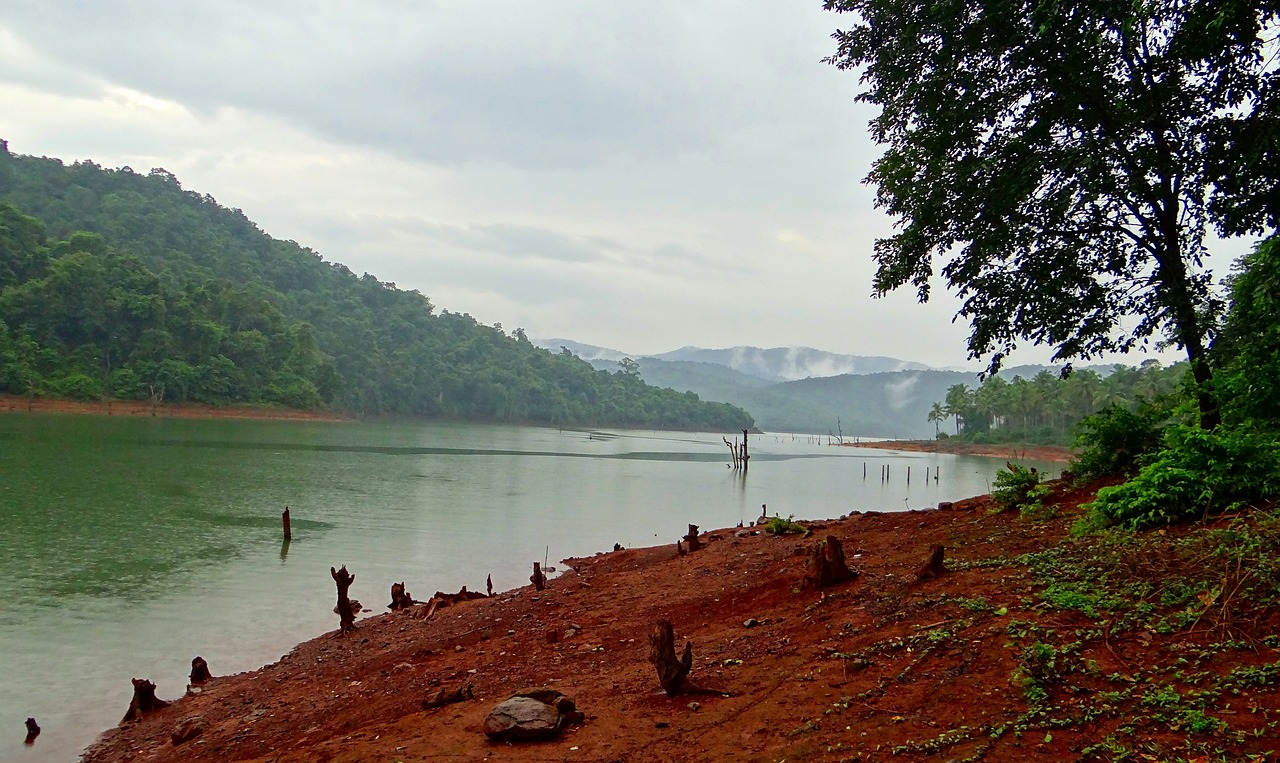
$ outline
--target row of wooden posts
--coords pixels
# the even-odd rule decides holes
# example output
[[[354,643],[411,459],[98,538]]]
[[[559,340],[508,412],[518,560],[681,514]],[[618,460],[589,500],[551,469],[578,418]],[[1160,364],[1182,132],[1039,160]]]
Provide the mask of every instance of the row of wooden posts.
[[[931,469],[927,465],[924,469],[924,481],[927,483],[930,479],[932,473],[932,479],[937,483],[940,478],[940,466],[936,466]],[[891,470],[889,464],[882,464],[880,470],[880,479],[882,483],[891,481]],[[912,472],[910,464],[906,468],[906,484],[910,485]],[[867,479],[868,471],[867,464],[864,460],[863,467],[863,479]]]

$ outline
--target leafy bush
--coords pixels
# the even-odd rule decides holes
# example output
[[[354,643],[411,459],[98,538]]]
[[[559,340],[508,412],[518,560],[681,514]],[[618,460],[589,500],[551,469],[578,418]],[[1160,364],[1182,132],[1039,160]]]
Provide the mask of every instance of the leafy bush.
[[[1025,510],[1039,507],[1040,501],[1047,493],[1047,489],[1040,485],[1040,475],[1034,467],[1029,468],[1008,462],[1007,469],[997,472],[991,495],[1001,511],[1008,511],[1016,509]]]
[[[1078,424],[1076,442],[1079,454],[1071,466],[1072,473],[1083,480],[1132,474],[1138,469],[1144,458],[1157,451],[1161,445],[1163,428],[1169,417],[1168,409],[1150,404],[1144,404],[1133,412],[1116,404],[1085,418]]]
[[[84,401],[99,399],[102,395],[102,385],[99,380],[79,372],[73,372],[63,376],[48,380],[46,384],[48,390],[55,396]]]
[[[1167,429],[1164,449],[1129,482],[1101,490],[1090,508],[1094,524],[1118,524],[1130,529],[1140,529],[1171,524],[1231,509],[1280,494],[1280,437],[1248,430],[1219,428],[1211,432],[1192,426],[1176,425]]]
[[[775,535],[790,534],[807,534],[807,529],[801,524],[793,521],[795,515],[790,515],[785,520],[775,514],[775,517],[771,518],[765,527],[764,532]]]

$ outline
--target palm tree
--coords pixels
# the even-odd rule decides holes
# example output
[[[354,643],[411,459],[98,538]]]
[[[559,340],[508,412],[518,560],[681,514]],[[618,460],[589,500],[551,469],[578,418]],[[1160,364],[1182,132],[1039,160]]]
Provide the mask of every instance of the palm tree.
[[[937,439],[940,433],[939,426],[939,422],[947,417],[943,405],[939,402],[934,402],[927,416],[928,421],[935,424],[935,439]]]

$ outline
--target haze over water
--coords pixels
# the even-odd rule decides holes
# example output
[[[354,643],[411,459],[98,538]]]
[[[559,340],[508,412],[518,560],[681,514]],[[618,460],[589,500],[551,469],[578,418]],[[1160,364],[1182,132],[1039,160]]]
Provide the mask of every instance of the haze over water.
[[[375,613],[385,612],[390,582],[403,580],[419,600],[438,590],[483,589],[488,573],[498,591],[527,584],[531,563],[626,547],[673,543],[693,522],[706,530],[753,522],[763,503],[782,517],[830,518],[855,510],[903,510],[986,492],[1003,460],[830,447],[824,437],[753,435],[749,475],[727,468],[728,452],[719,433],[595,432],[542,428],[418,422],[314,423],[7,414],[0,416],[0,577],[6,584],[0,611],[0,760],[67,761],[125,713],[133,676],[153,679],[163,699],[181,696],[192,656],[204,656],[216,676],[247,670],[277,659],[297,642],[337,628],[330,566],[346,565],[357,577],[351,593]],[[36,717],[44,732],[30,749],[21,744],[25,717]],[[280,511],[291,506],[294,541],[281,545]],[[941,466],[941,479],[924,481],[924,470]],[[889,482],[879,479],[883,464],[891,464]]]

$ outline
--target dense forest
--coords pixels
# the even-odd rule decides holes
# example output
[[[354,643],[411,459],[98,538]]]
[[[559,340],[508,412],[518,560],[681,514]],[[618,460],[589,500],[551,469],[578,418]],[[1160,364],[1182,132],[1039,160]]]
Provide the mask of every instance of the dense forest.
[[[177,178],[161,168],[142,175],[127,167],[108,169],[86,161],[67,165],[56,159],[12,154],[0,140],[0,393],[80,399],[143,399],[214,404],[267,404],[306,409],[328,408],[364,415],[394,414],[566,425],[607,425],[723,431],[754,427],[751,417],[737,406],[703,401],[696,395],[646,385],[633,364],[614,372],[597,370],[567,352],[553,354],[530,343],[522,330],[483,325],[468,315],[436,309],[426,296],[351,270],[291,241],[273,240],[237,209],[224,208],[211,197],[183,189]]]

